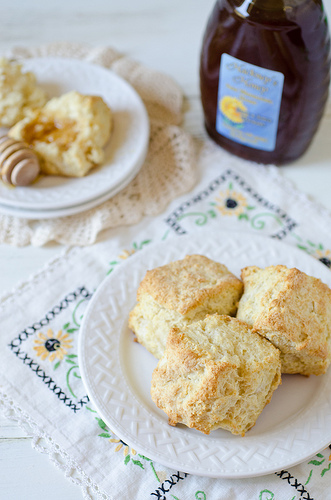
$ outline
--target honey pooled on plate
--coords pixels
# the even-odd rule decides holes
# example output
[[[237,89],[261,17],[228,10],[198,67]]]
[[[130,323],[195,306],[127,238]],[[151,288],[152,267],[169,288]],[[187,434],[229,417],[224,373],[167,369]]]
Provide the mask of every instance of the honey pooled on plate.
[[[50,175],[58,175],[72,177],[83,177],[95,166],[101,164],[104,160],[104,147],[109,139],[112,129],[112,113],[110,109],[100,96],[83,95],[74,90],[61,96],[52,99],[42,108],[34,112],[11,128],[8,135],[17,140],[21,140],[32,146],[40,158],[41,164],[41,172]]]

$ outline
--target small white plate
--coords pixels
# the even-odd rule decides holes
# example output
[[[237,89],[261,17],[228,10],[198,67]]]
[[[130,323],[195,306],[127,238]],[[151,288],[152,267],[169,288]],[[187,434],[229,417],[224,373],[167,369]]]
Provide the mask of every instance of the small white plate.
[[[0,214],[8,215],[31,220],[47,219],[58,218],[77,214],[96,207],[108,200],[127,186],[134,178],[139,171],[143,163],[144,159],[136,165],[136,169],[132,171],[130,175],[126,177],[124,181],[113,189],[97,198],[78,205],[67,207],[51,210],[33,210],[25,209],[4,205],[0,203]]]
[[[137,165],[141,166],[147,153],[149,138],[149,122],[147,112],[141,99],[134,89],[124,80],[111,71],[93,64],[74,59],[54,58],[30,58],[23,62],[23,70],[31,71],[36,75],[38,84],[47,91],[49,97],[59,96],[72,90],[76,90],[83,94],[100,95],[113,111],[113,131],[109,141],[105,148],[105,160],[103,164],[91,170],[89,174],[82,178],[67,178],[59,176],[44,176],[36,183],[26,187],[9,188],[0,182],[0,204],[28,210],[50,210],[61,209],[81,205],[113,191],[117,186],[122,185],[126,179],[131,177],[133,171],[137,172]]]
[[[181,258],[188,254],[199,253],[225,264],[238,277],[242,268],[249,265],[264,267],[268,265],[284,264],[290,267],[296,267],[310,275],[318,277],[331,287],[331,273],[323,264],[302,251],[275,240],[245,233],[221,232],[212,237],[202,231],[195,236],[176,237],[164,243],[151,246],[131,257],[111,273],[97,289],[84,316],[79,339],[79,361],[82,378],[89,396],[101,416],[112,431],[130,446],[159,463],[174,469],[202,476],[237,478],[265,475],[300,463],[326,447],[331,441],[331,369],[323,376],[306,378],[298,375],[283,375],[283,383],[275,392],[270,404],[264,409],[255,426],[243,437],[235,436],[224,430],[215,430],[208,436],[179,424],[176,428],[168,425],[166,415],[155,406],[150,396],[151,375],[158,362],[147,350],[133,340],[133,335],[128,328],[128,316],[136,301],[136,291],[147,270]]]

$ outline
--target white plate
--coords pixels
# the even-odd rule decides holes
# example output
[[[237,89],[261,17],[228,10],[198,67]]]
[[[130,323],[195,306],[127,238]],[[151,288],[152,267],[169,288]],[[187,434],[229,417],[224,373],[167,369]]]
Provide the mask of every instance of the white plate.
[[[292,466],[305,460],[326,447],[331,441],[331,369],[326,375],[308,378],[297,375],[283,375],[283,383],[275,392],[271,402],[263,411],[254,427],[244,437],[234,436],[227,431],[217,430],[207,436],[193,429],[180,425],[175,428],[168,425],[166,415],[155,406],[150,396],[151,375],[158,361],[139,344],[133,341],[133,336],[127,326],[129,312],[135,304],[137,287],[147,270],[183,257],[187,254],[200,253],[225,264],[238,277],[241,268],[250,265],[264,266],[283,263],[289,267],[296,267],[310,275],[318,277],[331,286],[331,272],[322,264],[302,251],[275,240],[242,233],[220,233],[210,238],[204,231],[195,236],[180,236],[159,245],[153,245],[132,256],[109,275],[97,289],[86,311],[80,333],[79,348],[79,361],[82,377],[89,396],[101,416],[113,432],[130,446],[163,465],[197,475],[234,478],[264,475]]]
[[[96,207],[111,198],[116,194],[127,186],[135,177],[142,166],[143,160],[136,165],[136,170],[132,170],[131,174],[124,179],[124,181],[108,192],[97,198],[78,205],[51,210],[32,210],[14,207],[0,204],[0,214],[8,215],[31,220],[47,219],[58,218],[73,215]]]
[[[112,134],[108,143],[105,147],[105,160],[103,164],[95,168],[86,176],[82,178],[68,178],[57,176],[44,176],[36,183],[26,187],[18,187],[11,189],[0,182],[0,204],[30,210],[51,210],[81,205],[97,198],[109,192],[125,181],[137,168],[137,164],[141,165],[147,153],[149,137],[149,123],[147,113],[141,99],[132,87],[124,80],[109,70],[80,60],[59,58],[35,58],[23,61],[23,69],[31,71],[36,75],[38,84],[45,89],[50,97],[59,96],[74,89],[83,94],[100,95],[112,109],[114,122]]]

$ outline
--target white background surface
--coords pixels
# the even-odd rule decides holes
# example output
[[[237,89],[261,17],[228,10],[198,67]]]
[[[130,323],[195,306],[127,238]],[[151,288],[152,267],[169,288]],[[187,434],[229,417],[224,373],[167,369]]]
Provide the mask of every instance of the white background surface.
[[[194,135],[201,137],[205,135],[199,98],[198,66],[202,35],[210,12],[215,0],[60,0],[56,1],[24,0],[1,1],[1,30],[0,53],[16,45],[31,46],[58,41],[69,41],[89,43],[93,45],[109,45],[145,64],[169,74],[181,85],[187,98],[184,128]],[[16,425],[0,417],[0,500],[35,500],[48,499],[82,500],[80,489],[72,484],[49,462],[48,458],[32,450],[30,440]],[[306,154],[294,164],[281,168],[282,174],[293,181],[298,188],[312,196],[318,202],[331,209],[331,140],[329,132],[320,131]],[[57,245],[48,245],[42,248],[27,247],[18,249],[0,244],[0,294],[11,288],[37,270],[54,255],[63,249]],[[328,16],[331,21],[331,0],[324,1]]]

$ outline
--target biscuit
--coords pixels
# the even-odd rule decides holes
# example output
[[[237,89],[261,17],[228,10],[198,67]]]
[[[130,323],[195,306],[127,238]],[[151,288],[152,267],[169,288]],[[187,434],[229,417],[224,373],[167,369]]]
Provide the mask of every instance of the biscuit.
[[[207,434],[218,428],[225,429],[236,435],[244,435],[255,423],[266,404],[270,402],[273,392],[281,382],[280,353],[270,342],[252,331],[247,324],[229,316],[213,314],[202,320],[186,326],[172,328],[169,334],[165,352],[152,374],[151,395],[156,405],[168,415],[170,425],[181,423]]]
[[[52,99],[42,108],[34,112],[11,128],[8,135],[17,140],[21,140],[33,147],[40,159],[42,173],[50,175],[57,175],[73,177],[81,177],[86,175],[94,166],[103,162],[104,158],[104,152],[103,147],[110,137],[112,126],[112,112],[100,96],[83,95],[73,90],[57,98]]]
[[[130,313],[129,326],[135,334],[138,341],[148,349],[155,357],[160,358],[164,351],[169,330],[176,325],[182,325],[202,319],[208,314],[215,313],[231,315],[236,315],[237,305],[243,289],[243,283],[237,278],[223,265],[200,255],[190,255],[181,260],[175,261],[147,272],[139,287],[137,294],[138,303]]]
[[[36,85],[36,76],[31,72],[27,72],[23,73],[22,69],[22,65],[15,62],[12,62],[5,58],[0,58],[0,126],[7,127],[11,127],[16,123],[28,115],[30,111],[43,106],[47,100],[46,94],[41,88]]]
[[[282,265],[278,265],[261,269],[255,266],[245,267],[241,274],[244,284],[244,293],[239,303],[237,317],[252,326],[253,330],[267,338],[281,350],[282,372],[291,374],[298,373],[308,376],[312,374],[317,375],[325,373],[331,361],[331,290],[317,278],[311,277],[295,268],[290,269]]]

